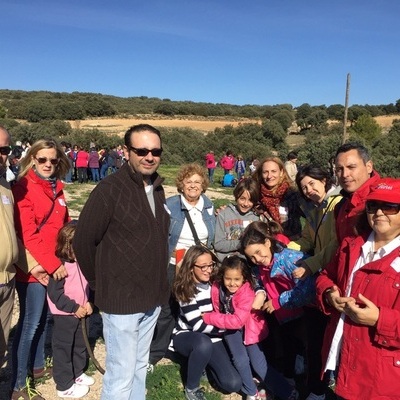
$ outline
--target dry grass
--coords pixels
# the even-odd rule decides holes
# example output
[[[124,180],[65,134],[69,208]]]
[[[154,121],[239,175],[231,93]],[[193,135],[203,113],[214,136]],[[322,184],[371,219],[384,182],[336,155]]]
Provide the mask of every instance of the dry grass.
[[[72,128],[88,129],[95,128],[108,133],[123,135],[129,127],[136,124],[145,123],[149,124],[158,128],[168,127],[169,128],[182,128],[187,127],[207,133],[212,131],[217,127],[221,128],[228,124],[236,127],[240,124],[247,123],[260,123],[260,120],[243,118],[229,119],[224,119],[221,117],[215,120],[203,118],[188,117],[180,118],[176,117],[172,118],[157,118],[153,116],[141,116],[134,118],[107,118],[89,119],[77,121],[68,121],[71,125]]]

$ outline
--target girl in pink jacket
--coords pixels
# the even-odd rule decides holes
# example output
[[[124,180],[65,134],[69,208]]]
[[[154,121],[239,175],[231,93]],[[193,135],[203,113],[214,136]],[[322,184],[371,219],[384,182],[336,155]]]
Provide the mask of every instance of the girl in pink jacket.
[[[58,281],[50,277],[47,289],[50,310],[53,315],[54,322],[52,346],[53,354],[53,377],[56,384],[57,396],[65,398],[81,398],[89,392],[89,386],[94,384],[94,379],[84,373],[87,363],[87,357],[86,348],[80,323],[80,319],[92,314],[93,310],[92,306],[88,299],[89,293],[89,286],[76,261],[72,246],[72,242],[76,227],[76,221],[71,221],[60,230],[57,238],[56,255],[64,261],[64,265],[68,273],[67,277]]]
[[[246,400],[260,399],[253,377],[251,367],[255,372],[263,385],[282,399],[295,399],[297,394],[284,378],[272,368],[268,368],[265,356],[259,345],[261,341],[267,337],[268,333],[267,323],[261,311],[252,309],[252,305],[255,297],[254,283],[250,268],[244,259],[236,255],[225,257],[213,284],[211,294],[214,311],[203,315],[204,323],[226,330],[224,338],[231,352],[234,364],[243,381],[242,391],[246,396]]]

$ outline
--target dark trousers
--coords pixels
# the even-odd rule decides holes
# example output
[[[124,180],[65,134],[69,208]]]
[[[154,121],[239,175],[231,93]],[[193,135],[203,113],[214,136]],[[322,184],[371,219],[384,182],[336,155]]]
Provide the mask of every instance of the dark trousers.
[[[174,297],[171,295],[168,304],[162,305],[160,314],[158,318],[152,341],[150,347],[149,363],[154,365],[164,357],[167,351],[171,338],[171,336],[179,310],[179,305]],[[175,275],[175,270],[176,266],[172,264],[169,264],[168,269],[168,277],[169,285],[171,288]]]
[[[188,359],[187,364],[187,375],[186,386],[190,391],[199,387],[202,374],[206,367],[214,378],[215,382],[220,389],[229,393],[238,392],[242,386],[242,381],[240,376],[234,367],[232,363],[227,350],[222,340],[213,343],[208,335],[198,332],[183,332],[173,336],[173,341],[174,347],[176,351]]]
[[[79,167],[78,170],[78,179],[79,183],[82,183],[87,182],[87,167]]]
[[[62,391],[69,389],[74,383],[75,379],[83,373],[87,364],[87,353],[80,321],[78,318],[68,315],[54,315],[54,323],[52,340],[53,358],[53,377],[56,384],[56,389]]]
[[[320,376],[322,368],[321,352],[326,325],[329,318],[316,308],[310,307],[304,307],[305,313],[305,318],[307,333],[307,354],[308,376],[307,385],[309,392],[312,392],[318,395],[324,394],[326,390],[326,386],[325,382],[321,381]]]
[[[269,328],[269,335],[264,342],[267,359],[279,371],[283,373],[286,378],[294,378],[294,367],[297,354],[304,354],[305,332],[303,317],[285,323],[280,325],[274,314],[267,314],[266,316]]]

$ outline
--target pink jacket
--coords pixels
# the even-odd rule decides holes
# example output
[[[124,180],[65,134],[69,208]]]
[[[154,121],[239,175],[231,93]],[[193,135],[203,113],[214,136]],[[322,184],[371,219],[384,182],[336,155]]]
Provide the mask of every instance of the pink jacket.
[[[350,295],[356,299],[359,292],[380,308],[378,323],[373,327],[357,324],[346,316],[342,340],[340,364],[336,384],[336,393],[343,398],[351,400],[366,399],[373,400],[400,399],[400,249],[398,248],[381,259],[367,264],[358,270],[355,274]],[[352,270],[360,254],[361,246],[366,242],[362,236],[357,237],[345,239],[335,257],[321,273],[316,282],[318,302],[324,312],[331,315],[325,334],[322,350],[322,360],[325,367],[327,357],[340,314],[325,302],[325,291],[334,285],[338,286],[343,296]]]
[[[244,327],[244,345],[250,345],[260,342],[268,336],[268,327],[262,311],[252,309],[252,304],[256,295],[248,282],[244,283],[234,295],[232,299],[232,303],[234,310],[234,314],[226,314],[216,311],[220,309],[219,298],[219,284],[215,282],[212,287],[211,295],[214,311],[209,313],[204,314],[203,319],[206,324],[212,325],[222,329],[237,330]]]
[[[88,302],[89,290],[89,286],[87,281],[76,262],[65,262],[64,265],[68,273],[68,276],[60,281],[50,280],[48,287],[48,303],[50,311],[54,315],[73,315],[78,310],[79,306],[83,306]]]
[[[223,169],[230,170],[234,168],[235,164],[235,159],[233,155],[227,156],[226,154],[225,157],[224,155],[220,161],[220,164]]]
[[[79,168],[84,168],[88,166],[89,155],[90,154],[83,150],[79,150],[76,157],[76,167]]]

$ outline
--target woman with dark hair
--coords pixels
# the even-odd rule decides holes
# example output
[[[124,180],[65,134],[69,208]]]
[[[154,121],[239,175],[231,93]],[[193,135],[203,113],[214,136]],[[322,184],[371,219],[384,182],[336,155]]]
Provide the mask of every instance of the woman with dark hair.
[[[12,383],[12,399],[32,399],[39,400],[43,399],[30,385],[28,375],[32,374],[34,378],[39,378],[46,373],[45,365],[44,348],[48,308],[46,298],[46,287],[48,280],[48,275],[52,275],[54,279],[59,280],[67,275],[66,269],[59,258],[55,254],[56,240],[59,229],[69,220],[68,211],[63,191],[63,185],[60,179],[65,176],[70,167],[70,163],[61,146],[52,139],[43,139],[34,143],[29,149],[26,156],[22,159],[18,181],[12,188],[15,201],[15,226],[17,234],[25,247],[29,251],[38,264],[28,272],[17,267],[16,288],[19,299],[20,313],[16,332],[13,343],[12,358],[13,370]]]
[[[312,165],[306,165],[296,174],[296,184],[305,201],[301,205],[306,221],[302,233],[301,238],[288,244],[289,248],[302,251],[311,255],[309,258],[302,260],[293,272],[295,278],[304,279],[309,275],[316,273],[327,265],[334,255],[338,245],[335,226],[334,209],[337,203],[341,201],[342,197],[339,193],[340,189],[335,186],[329,172],[318,166]],[[310,394],[306,400],[325,400],[326,385],[320,379],[321,362],[320,351],[327,322],[327,318],[314,306],[304,307],[307,338],[307,358],[308,374],[307,387]]]
[[[300,219],[302,213],[299,207],[299,203],[301,199],[296,189],[292,187],[291,182],[287,174],[282,161],[277,157],[268,157],[261,162],[253,176],[259,185],[260,191],[260,209],[269,220],[273,220],[281,225],[283,229],[283,234],[290,239],[294,240],[299,238],[301,233],[301,224]]]
[[[290,243],[287,247],[313,255],[304,261],[305,265],[294,272],[294,277],[299,278],[315,273],[326,265],[332,258],[338,246],[336,235],[334,213],[334,209],[337,203],[341,201],[340,188],[335,186],[329,172],[318,166],[312,165],[306,165],[296,174],[296,184],[300,193],[305,201],[299,204],[302,210],[306,220],[305,225],[302,231],[300,238]]]

